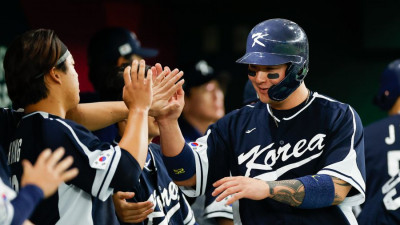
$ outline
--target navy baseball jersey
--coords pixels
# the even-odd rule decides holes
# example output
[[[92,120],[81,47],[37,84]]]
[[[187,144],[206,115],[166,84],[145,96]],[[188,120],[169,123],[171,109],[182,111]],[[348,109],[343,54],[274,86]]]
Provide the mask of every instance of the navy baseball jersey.
[[[381,210],[381,216],[372,221],[377,221],[380,217],[382,220],[382,224],[395,213],[396,209],[400,209],[400,203],[396,204],[396,207],[392,206],[385,212],[389,215],[384,215],[386,205],[382,203],[384,197],[393,199],[393,204],[400,200],[395,201],[396,197],[389,192],[383,193],[384,184],[394,177],[398,177],[400,156],[400,143],[398,135],[399,133],[400,115],[395,115],[383,119],[366,126],[364,130],[365,134],[365,153],[366,175],[366,200],[362,207],[362,211],[358,218],[358,220],[365,222],[369,221],[376,212],[377,210]],[[398,181],[395,179],[396,183],[390,182],[395,186]]]
[[[340,205],[314,209],[300,209],[274,200],[269,198],[257,201],[242,198],[239,203],[240,216],[243,224],[325,224],[358,224],[350,207],[363,203],[365,196],[365,175],[363,129],[361,121],[358,115],[350,106],[315,92],[311,96],[310,100],[290,110],[272,110],[269,105],[261,102],[246,106],[227,115],[209,128],[206,135],[198,139],[196,143],[189,144],[194,151],[196,163],[196,188],[181,187],[189,197],[213,191],[212,183],[222,178],[230,176],[230,170],[233,176],[245,176],[269,181],[293,179],[307,175],[324,174],[339,178],[352,185],[352,189]]]
[[[27,159],[34,163],[42,150],[48,148],[54,150],[62,145],[65,149],[65,155],[71,155],[74,159],[73,167],[79,168],[79,175],[68,183],[61,183],[56,194],[45,200],[39,205],[30,219],[33,223],[42,224],[93,224],[92,208],[92,201],[93,197],[97,198],[103,201],[98,203],[111,204],[110,197],[114,190],[132,190],[135,184],[131,181],[137,180],[141,172],[141,168],[135,159],[126,151],[110,144],[101,142],[97,137],[83,127],[71,121],[43,112],[34,112],[23,117],[18,126],[13,140],[10,145],[8,155],[8,163],[11,168],[11,182],[13,186],[18,191],[22,173],[21,160]],[[114,211],[106,215],[95,215],[107,217],[115,216]]]
[[[6,151],[4,150],[8,149],[10,143],[18,123],[22,117],[23,116],[23,112],[18,112],[11,109],[5,108],[0,108],[0,150],[1,176],[5,184],[10,185],[9,179],[10,173],[10,171],[7,162]]]
[[[153,208],[154,212],[151,213],[146,220],[138,224],[149,225],[153,224],[186,225],[192,225],[196,223],[193,212],[184,195],[177,185],[172,181],[162,160],[161,150],[159,145],[151,143],[149,147],[148,155],[141,175],[134,189],[135,195],[133,199],[128,201],[140,202],[149,201],[153,202],[154,206]]]
[[[179,126],[181,130],[183,136],[186,142],[193,142],[197,140],[200,137],[204,135],[198,130],[190,124],[181,116],[178,120]]]

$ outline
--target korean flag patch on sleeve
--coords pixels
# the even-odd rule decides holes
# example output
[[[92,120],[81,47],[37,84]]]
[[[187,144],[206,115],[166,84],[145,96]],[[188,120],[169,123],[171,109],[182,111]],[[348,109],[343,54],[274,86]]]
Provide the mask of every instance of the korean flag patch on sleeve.
[[[193,149],[191,150],[198,151],[204,146],[200,143],[196,142],[190,142],[190,147]]]
[[[115,150],[111,149],[110,150],[102,151],[97,155],[91,163],[91,167],[97,169],[106,169],[108,165],[111,161]]]

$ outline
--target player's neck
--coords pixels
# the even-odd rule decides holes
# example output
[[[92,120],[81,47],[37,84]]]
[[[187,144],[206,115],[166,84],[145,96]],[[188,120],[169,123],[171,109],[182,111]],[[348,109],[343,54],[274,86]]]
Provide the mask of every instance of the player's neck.
[[[28,114],[37,111],[47,112],[47,113],[58,116],[62,118],[65,118],[67,110],[61,102],[57,99],[50,96],[46,97],[48,98],[43,99],[38,102],[37,103],[26,106],[24,109],[25,114]]]
[[[272,102],[268,104],[274,109],[279,110],[286,110],[291,109],[299,105],[308,99],[312,97],[308,95],[310,95],[311,94],[309,90],[308,90],[303,82],[295,91],[284,100],[279,102]]]

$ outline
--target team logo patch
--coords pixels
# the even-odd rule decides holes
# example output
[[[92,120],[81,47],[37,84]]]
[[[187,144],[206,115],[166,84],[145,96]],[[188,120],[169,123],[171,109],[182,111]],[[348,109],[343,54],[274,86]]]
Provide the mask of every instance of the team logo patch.
[[[185,173],[185,172],[184,168],[180,168],[178,169],[173,169],[173,172],[177,175]]]
[[[109,149],[111,150],[102,151],[96,158],[92,164],[91,162],[91,167],[97,169],[106,169],[108,164],[109,164],[112,158],[113,152],[113,150]]]
[[[316,181],[318,182],[318,178],[321,176],[318,175],[312,175],[311,177]]]
[[[197,149],[199,146],[199,144],[195,142],[191,142],[190,145],[193,150],[197,150]]]
[[[98,159],[100,160],[98,161],[102,162],[106,161],[107,157],[104,156]]]
[[[131,53],[132,51],[132,49],[130,45],[128,44],[130,43],[126,43],[122,45],[118,48],[120,54],[123,56]]]
[[[196,142],[192,142],[190,144],[189,142],[189,146],[193,149],[192,150],[198,151],[196,150],[200,150],[203,146],[203,145]]]

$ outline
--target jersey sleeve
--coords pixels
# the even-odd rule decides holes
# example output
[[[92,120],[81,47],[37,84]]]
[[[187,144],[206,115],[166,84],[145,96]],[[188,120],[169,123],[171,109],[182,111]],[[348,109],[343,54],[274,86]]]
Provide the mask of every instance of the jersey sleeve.
[[[364,144],[364,139],[363,128],[361,120],[356,112],[349,105],[346,111],[345,109],[342,114],[339,114],[333,123],[329,139],[325,147],[325,152],[322,157],[321,163],[323,168],[317,174],[325,174],[336,177],[349,183],[353,188],[346,198],[341,204],[341,206],[351,206],[358,205],[364,202],[365,198],[365,167]]]
[[[27,185],[21,189],[18,194],[16,198],[11,201],[14,211],[14,215],[11,224],[21,224],[27,219],[28,219],[36,207],[43,198],[43,191],[38,187],[34,185]]]
[[[229,154],[226,154],[227,148],[225,142],[220,134],[217,123],[210,126],[206,133],[206,135],[196,140],[196,142],[192,142],[187,144],[193,151],[195,159],[196,173],[196,187],[181,187],[181,189],[184,193],[190,197],[194,197],[205,194],[207,190],[212,190],[215,188],[211,185],[218,180],[224,177],[230,176],[230,161]],[[209,173],[210,170],[213,173]]]
[[[137,162],[133,157],[128,159],[127,153],[118,146],[114,146],[108,143],[101,142],[98,138],[85,128],[72,122],[68,122],[60,119],[55,119],[57,123],[52,123],[48,125],[59,127],[57,129],[53,129],[54,133],[45,137],[48,139],[44,143],[50,143],[49,147],[53,150],[61,146],[65,148],[66,155],[72,155],[74,159],[73,167],[79,168],[79,172],[78,176],[69,182],[103,201],[105,201],[113,192],[115,188],[119,190],[120,186],[132,184],[132,189],[134,181],[138,179],[141,171]],[[133,168],[129,170],[120,169],[123,168]],[[52,130],[50,127],[45,130]],[[121,161],[121,156],[125,157]],[[130,165],[121,165],[123,163]]]
[[[205,196],[206,198],[205,203],[204,216],[206,219],[217,218],[225,218],[233,220],[233,212],[232,205],[226,205],[226,201],[230,198],[228,197],[219,202],[215,201],[216,197],[212,196],[211,192],[207,192]]]
[[[15,214],[14,209],[11,203],[11,200],[15,198],[16,194],[13,190],[3,183],[2,179],[0,179],[0,193],[2,197],[1,196],[0,203],[0,224],[4,224],[6,225],[11,224],[12,221]]]
[[[22,224],[32,213],[36,207],[43,198],[43,191],[38,187],[32,184],[24,186],[25,187],[21,188],[18,194],[8,186],[4,184],[2,179],[0,179],[0,192],[1,196],[0,205],[0,224],[4,225],[15,224]]]

